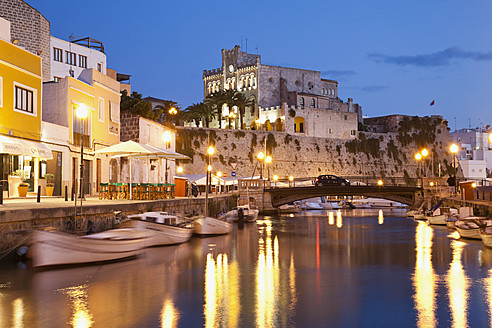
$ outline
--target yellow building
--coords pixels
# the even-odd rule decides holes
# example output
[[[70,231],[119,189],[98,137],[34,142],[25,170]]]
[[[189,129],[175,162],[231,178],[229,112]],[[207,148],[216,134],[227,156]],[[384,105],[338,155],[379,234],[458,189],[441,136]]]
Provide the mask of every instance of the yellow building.
[[[47,128],[43,133],[53,144],[49,148],[61,152],[63,167],[62,173],[63,179],[62,184],[68,186],[69,191],[79,183],[81,141],[83,142],[84,156],[84,194],[93,194],[98,192],[99,183],[111,180],[115,168],[111,168],[109,156],[103,155],[94,155],[92,151],[118,143],[120,134],[120,83],[111,77],[92,69],[84,69],[77,79],[68,76],[56,82],[43,83],[43,126]],[[88,117],[81,120],[77,115],[77,109],[82,103],[88,110]],[[66,129],[68,135],[66,141],[58,140],[54,137],[57,133],[57,125],[59,131]]]
[[[41,100],[42,78],[41,57],[31,53],[10,42],[10,23],[0,17],[0,180],[5,196],[17,196],[17,185],[21,182],[21,178],[13,175],[16,173],[23,176],[30,186],[30,191],[35,191],[45,168],[43,161],[52,157],[51,151],[44,145],[40,143],[41,137]]]

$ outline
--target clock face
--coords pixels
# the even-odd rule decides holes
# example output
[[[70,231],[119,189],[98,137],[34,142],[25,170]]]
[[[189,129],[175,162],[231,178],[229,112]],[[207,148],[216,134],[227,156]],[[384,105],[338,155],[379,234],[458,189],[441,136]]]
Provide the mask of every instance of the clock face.
[[[234,66],[233,65],[229,65],[229,71],[231,74],[234,70]]]

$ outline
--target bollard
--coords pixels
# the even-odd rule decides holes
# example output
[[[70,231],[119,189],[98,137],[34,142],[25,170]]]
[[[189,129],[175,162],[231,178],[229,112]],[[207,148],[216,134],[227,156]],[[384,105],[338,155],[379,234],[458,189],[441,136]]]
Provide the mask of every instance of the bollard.
[[[68,187],[69,186],[65,185],[65,201],[68,201]]]
[[[42,186],[38,185],[37,198],[37,202],[40,203],[41,193],[41,187]]]
[[[4,182],[0,183],[0,205],[3,204],[3,183]]]

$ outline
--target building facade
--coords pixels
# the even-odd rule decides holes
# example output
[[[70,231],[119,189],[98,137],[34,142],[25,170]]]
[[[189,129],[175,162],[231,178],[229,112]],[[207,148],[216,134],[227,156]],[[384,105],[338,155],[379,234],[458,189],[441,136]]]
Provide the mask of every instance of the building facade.
[[[89,38],[72,41],[67,41],[51,36],[50,40],[51,52],[51,65],[50,80],[54,80],[56,82],[67,76],[78,78],[82,71],[88,68],[94,69],[106,75],[107,64],[106,63],[106,56],[102,42]]]
[[[222,64],[220,68],[203,71],[204,97],[222,90],[235,90],[241,92],[248,98],[253,99],[253,108],[246,110],[244,120],[245,124],[244,128],[258,128],[264,130],[278,130],[308,136],[340,138],[354,138],[357,132],[358,124],[362,117],[361,107],[350,99],[345,103],[338,98],[338,82],[321,78],[321,72],[310,70],[261,64],[261,56],[243,52],[237,44],[233,49],[228,50],[222,49]],[[229,113],[229,108],[225,105],[221,113],[225,118]],[[219,127],[218,121],[214,121],[212,127]],[[238,109],[231,108],[236,114]]]
[[[93,155],[93,151],[119,143],[120,131],[120,86],[118,81],[94,69],[84,69],[77,79],[67,76],[56,82],[44,83],[43,88],[43,119],[47,133],[56,129],[68,131],[68,139],[64,142],[50,133],[46,140],[51,139],[51,147],[61,152],[63,167],[70,167],[69,171],[62,169],[64,173],[62,180],[69,190],[75,189],[79,176],[81,146],[83,142],[84,158],[84,194],[91,194],[98,193],[100,182],[117,182],[118,176],[118,163],[104,154]],[[83,103],[89,110],[88,118],[84,119],[77,118],[77,109]]]
[[[125,112],[121,112],[121,142],[132,140],[145,145],[149,145],[175,152],[176,131],[155,121],[144,118],[140,116]],[[174,183],[174,177],[176,174],[176,164],[174,160],[166,160],[162,158],[153,157],[155,158],[146,158],[132,159],[132,182],[137,183],[145,182],[146,183]],[[124,182],[129,181],[129,163],[127,159],[121,164],[122,170],[121,175]]]
[[[492,177],[492,130],[477,128],[472,129],[463,129],[457,130],[451,133],[452,140],[458,145],[460,150],[457,155],[465,177],[471,180],[481,180]]]
[[[10,23],[4,19],[0,17],[0,26],[2,38],[0,38],[0,174],[0,179],[5,197],[17,197],[17,187],[22,181],[22,176],[29,185],[29,190],[34,191],[40,185],[46,171],[46,160],[52,156],[48,148],[41,143],[41,123],[42,111],[41,107],[42,73],[42,58],[12,43],[9,29]]]

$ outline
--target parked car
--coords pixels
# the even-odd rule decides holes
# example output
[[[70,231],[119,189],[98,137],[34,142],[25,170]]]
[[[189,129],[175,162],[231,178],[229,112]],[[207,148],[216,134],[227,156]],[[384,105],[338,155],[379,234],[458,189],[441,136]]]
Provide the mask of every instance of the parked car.
[[[348,185],[350,185],[350,181],[346,179],[333,175],[319,175],[315,180],[315,186],[339,185],[343,186]]]

